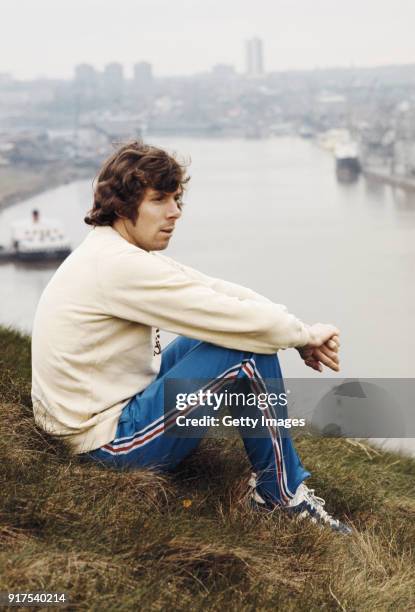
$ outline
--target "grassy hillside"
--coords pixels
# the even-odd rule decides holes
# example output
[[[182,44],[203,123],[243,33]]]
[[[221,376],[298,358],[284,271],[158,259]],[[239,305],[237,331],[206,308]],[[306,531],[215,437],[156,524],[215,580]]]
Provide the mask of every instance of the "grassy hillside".
[[[14,332],[0,329],[0,463],[2,490],[0,501],[0,590],[66,591],[77,610],[156,610],[177,609],[240,610],[415,610],[415,461],[379,451],[353,441],[304,437],[297,442],[303,461],[315,475],[309,483],[327,501],[328,509],[341,519],[347,517],[357,530],[349,539],[305,523],[299,523],[278,512],[266,516],[253,512],[245,502],[249,467],[239,440],[209,440],[171,476],[161,476],[150,472],[118,473],[91,465],[82,465],[33,426],[30,405],[30,340]]]

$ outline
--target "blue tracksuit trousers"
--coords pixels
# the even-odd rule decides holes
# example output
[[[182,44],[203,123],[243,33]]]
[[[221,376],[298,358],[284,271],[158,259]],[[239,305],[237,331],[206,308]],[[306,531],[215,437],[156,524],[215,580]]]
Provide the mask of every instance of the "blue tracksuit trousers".
[[[134,396],[124,408],[120,417],[115,437],[113,441],[94,451],[87,453],[87,457],[111,465],[116,468],[137,468],[150,467],[154,469],[171,470],[195,449],[200,442],[201,437],[179,437],[167,432],[169,428],[169,414],[164,409],[164,384],[167,379],[212,379],[216,385],[221,378],[250,378],[256,384],[264,379],[279,379],[284,390],[282,376],[277,355],[258,354],[228,349],[207,343],[183,337],[179,337],[168,345],[163,352],[160,371],[156,379],[143,391]],[[286,434],[282,435],[278,427],[268,426],[264,437],[243,436],[244,446],[257,478],[257,491],[267,502],[285,505],[292,499],[299,484],[310,475],[303,467],[293,445],[291,438]],[[276,416],[270,406],[265,416]],[[238,417],[232,407],[232,415]],[[258,417],[262,412],[257,407]]]

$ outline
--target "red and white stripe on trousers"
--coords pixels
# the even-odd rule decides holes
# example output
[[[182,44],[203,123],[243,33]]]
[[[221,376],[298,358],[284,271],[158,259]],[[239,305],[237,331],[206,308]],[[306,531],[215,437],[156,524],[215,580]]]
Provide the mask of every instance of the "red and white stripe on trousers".
[[[275,466],[278,484],[282,502],[286,504],[295,496],[288,487],[287,480],[287,475],[283,453],[281,437],[278,425],[272,425],[271,419],[275,419],[268,405],[261,411],[267,419],[267,428],[270,434],[274,453]],[[267,394],[266,386],[261,375],[256,367],[254,358],[244,362],[242,366],[243,370],[251,381],[252,387],[257,395],[260,393]]]
[[[137,432],[127,437],[118,438],[103,446],[101,450],[115,456],[128,454],[150,443],[176,424],[177,409],[173,408],[159,417]],[[252,357],[233,366],[219,375],[214,382],[202,387],[201,391],[217,392],[231,379],[235,379],[241,369],[251,382],[251,386],[256,395],[260,393],[266,393],[266,386],[256,367],[255,361]],[[271,425],[268,420],[267,426],[272,442],[276,475],[282,503],[287,503],[294,496],[287,486],[287,478],[279,428]],[[180,411],[180,415],[188,415],[199,407],[201,403],[193,404]],[[268,405],[262,412],[269,419],[273,418]]]

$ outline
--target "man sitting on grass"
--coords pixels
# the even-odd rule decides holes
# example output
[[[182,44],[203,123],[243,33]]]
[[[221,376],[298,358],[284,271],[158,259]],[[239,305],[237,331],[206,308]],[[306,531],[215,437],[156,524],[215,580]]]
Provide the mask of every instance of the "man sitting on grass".
[[[164,411],[164,383],[170,379],[209,379],[204,391],[223,389],[233,379],[242,379],[266,392],[265,379],[282,379],[277,350],[295,347],[309,367],[322,371],[322,364],[338,371],[338,329],[331,325],[317,324],[308,326],[287,312],[286,308],[242,286],[207,276],[158,253],[167,247],[182,213],[182,195],[187,179],[184,166],[164,150],[133,141],[118,149],[104,164],[97,179],[93,207],[85,221],[94,228],[75,251],[64,261],[43,292],[35,317],[32,340],[32,399],[36,422],[48,432],[63,439],[75,453],[117,468],[150,468],[171,470],[196,448],[201,438],[171,436],[172,420],[170,411]],[[244,437],[244,444],[254,472],[251,480],[253,504],[272,510],[279,507],[344,533],[351,530],[324,511],[324,502],[302,483],[310,475],[303,467],[290,438],[271,425],[266,430],[266,437]],[[168,330],[180,336],[161,351],[158,329]],[[187,408],[186,414],[196,414],[200,406]]]

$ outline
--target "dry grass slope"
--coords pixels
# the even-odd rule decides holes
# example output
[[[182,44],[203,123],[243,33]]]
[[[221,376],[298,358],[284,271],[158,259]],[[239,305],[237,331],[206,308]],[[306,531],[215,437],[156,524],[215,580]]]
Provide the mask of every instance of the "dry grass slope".
[[[248,508],[245,497],[249,468],[239,440],[209,440],[172,475],[163,476],[150,472],[119,473],[83,464],[34,427],[30,406],[30,340],[15,332],[0,329],[0,430],[0,468],[3,485],[0,507],[0,590],[66,591],[71,600],[70,610],[223,610],[368,610],[415,610],[415,461],[388,454],[345,440],[320,440],[304,437],[297,442],[305,464],[313,471],[312,486],[328,500],[329,510],[352,521],[357,533],[351,538],[340,537],[311,525],[294,522],[277,512],[267,516],[259,515]]]

